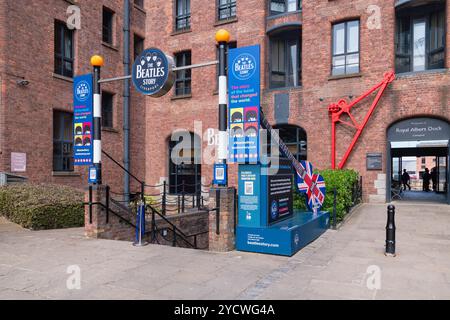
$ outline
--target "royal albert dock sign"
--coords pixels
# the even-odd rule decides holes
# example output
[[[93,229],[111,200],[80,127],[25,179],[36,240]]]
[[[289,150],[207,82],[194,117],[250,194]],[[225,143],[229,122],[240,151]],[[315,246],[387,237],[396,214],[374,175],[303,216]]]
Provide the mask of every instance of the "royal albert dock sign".
[[[234,49],[230,50],[229,57],[229,128],[230,132],[229,145],[229,161],[240,163],[257,163],[259,159],[260,99],[260,45],[252,46]]]
[[[171,90],[175,79],[175,73],[173,69],[175,66],[173,58],[167,55],[159,49],[151,48],[143,51],[139,57],[135,61],[133,68],[132,78],[135,88],[142,94],[154,97],[162,97]]]
[[[74,78],[74,93],[73,91],[74,98],[74,120],[73,125],[74,147],[74,165],[91,165],[93,161],[93,78],[92,73],[80,76]]]

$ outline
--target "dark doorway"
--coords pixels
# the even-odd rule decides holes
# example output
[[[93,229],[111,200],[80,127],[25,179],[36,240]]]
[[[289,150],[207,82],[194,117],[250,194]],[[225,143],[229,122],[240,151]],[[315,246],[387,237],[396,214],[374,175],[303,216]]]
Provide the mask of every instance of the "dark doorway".
[[[169,141],[169,194],[197,194],[201,189],[201,166],[200,162],[201,152],[201,144],[199,136],[195,134],[182,132],[179,134],[175,133]]]

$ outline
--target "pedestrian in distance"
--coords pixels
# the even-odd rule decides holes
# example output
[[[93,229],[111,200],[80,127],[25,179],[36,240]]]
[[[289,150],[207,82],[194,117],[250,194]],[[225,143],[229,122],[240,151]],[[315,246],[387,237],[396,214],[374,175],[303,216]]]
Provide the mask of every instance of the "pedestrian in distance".
[[[404,170],[403,168],[403,173],[401,178],[403,187],[403,190],[406,191],[408,187],[409,191],[411,191],[410,180],[410,176],[405,168]]]
[[[425,172],[423,174],[423,178],[422,176],[423,182],[423,191],[428,192],[430,191],[430,181],[431,177],[430,172],[428,168],[425,168]]]

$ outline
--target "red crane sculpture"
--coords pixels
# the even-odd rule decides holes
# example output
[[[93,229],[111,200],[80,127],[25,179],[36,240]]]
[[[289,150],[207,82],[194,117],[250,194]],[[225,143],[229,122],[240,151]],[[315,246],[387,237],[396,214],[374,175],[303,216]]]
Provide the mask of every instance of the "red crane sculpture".
[[[336,170],[336,127],[337,123],[341,123],[357,130],[352,141],[338,167],[340,170],[344,167],[349,156],[367,124],[385,90],[390,83],[394,81],[395,77],[395,73],[391,71],[384,74],[384,80],[372,88],[350,103],[349,103],[344,99],[339,100],[338,104],[331,104],[328,108],[332,118],[332,168]],[[378,89],[379,90],[371,106],[362,123],[358,123],[351,113],[353,107]],[[345,114],[351,119],[351,123],[343,120],[340,117]]]

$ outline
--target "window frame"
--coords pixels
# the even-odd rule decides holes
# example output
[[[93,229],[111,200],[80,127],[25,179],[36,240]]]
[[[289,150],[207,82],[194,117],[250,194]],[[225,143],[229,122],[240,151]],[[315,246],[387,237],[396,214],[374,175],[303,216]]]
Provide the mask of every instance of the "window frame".
[[[174,0],[174,31],[176,32],[180,32],[187,31],[191,30],[191,1],[189,0]],[[189,8],[183,14],[179,15],[178,12],[178,8],[179,2],[183,2],[186,8]],[[179,22],[184,20],[185,21],[185,25],[183,27],[179,27]],[[187,6],[188,1],[189,2],[189,6]]]
[[[226,4],[222,4],[221,6],[220,1],[222,0],[216,0],[216,21],[220,22],[229,20],[233,20],[237,18],[237,0],[226,0],[227,2]],[[227,17],[223,18],[221,18],[221,10],[226,10],[230,13]],[[232,15],[232,10],[233,6],[235,9],[235,13],[236,14]]]
[[[53,157],[53,165],[52,163],[53,172],[74,172],[74,146],[73,117],[73,113],[66,111],[53,109],[53,147],[52,151]],[[70,133],[71,131],[71,140],[64,140],[64,126],[65,116],[70,116],[71,118]],[[59,126],[58,137],[55,137],[55,124],[56,126],[55,117],[57,114],[58,116]],[[60,144],[60,154],[56,155],[55,151],[55,144]],[[71,150],[69,153],[70,155],[65,154],[64,149],[65,145],[69,145]],[[57,163],[54,159],[62,159],[61,163],[63,167],[59,168],[56,165]],[[69,161],[67,166],[66,161]]]
[[[288,9],[289,5],[288,0],[269,0],[267,1],[268,9],[267,7],[269,17],[274,17],[282,15],[297,13],[302,11],[302,0],[297,0],[297,5],[296,10],[292,11],[289,11]],[[281,3],[282,1],[284,4],[285,10],[282,12],[275,12],[271,10],[271,7],[272,1]]]
[[[54,25],[54,73],[66,77],[73,78],[75,71],[74,72],[75,60],[75,52],[74,37],[75,33],[74,30],[68,29],[66,24],[59,20],[55,20]],[[71,39],[71,47],[70,58],[67,58],[66,55],[65,45],[66,33],[68,33]],[[57,40],[57,29],[59,29],[60,35],[60,47],[61,53],[58,53],[56,38]],[[66,70],[65,66],[66,62],[70,64],[72,69],[71,71]],[[57,61],[60,61],[61,65],[59,71],[57,68]]]
[[[444,6],[440,3],[435,5],[426,5],[416,8],[408,8],[395,13],[395,36],[394,43],[395,69],[397,74],[416,72],[424,72],[432,70],[441,69],[446,67],[447,49],[447,34],[448,30],[446,20],[447,22],[447,13]],[[414,65],[413,61],[414,57],[414,21],[421,19],[425,20],[425,33],[426,37],[425,42],[425,70],[421,70],[413,71]],[[432,28],[431,30],[432,16],[435,14],[439,15],[443,13],[444,19],[444,28],[443,47],[431,50],[431,38]],[[398,51],[400,34],[399,24],[408,19],[409,33],[409,45],[407,54]],[[440,52],[443,51],[444,56],[441,63],[438,66],[430,68],[430,61],[432,55]],[[407,58],[409,61],[407,70],[403,70],[403,66],[400,66],[397,61],[398,58]]]
[[[294,37],[290,38],[285,36],[279,36],[280,34],[282,35],[286,32],[290,32],[290,30],[285,30],[287,31],[282,31],[276,35],[272,36],[269,35],[269,74],[269,88],[275,90],[279,89],[292,88],[297,88],[302,86],[302,49],[301,32],[299,33],[299,37]],[[284,54],[284,66],[285,72],[284,79],[284,86],[277,87],[273,85],[273,65],[272,61],[273,45],[274,40],[280,40],[283,42]],[[289,75],[290,66],[289,51],[290,42],[295,41],[297,45],[297,57],[298,63],[296,72],[298,73],[298,86],[289,84],[290,73]]]
[[[144,49],[145,51],[145,38],[141,36],[138,34],[134,33],[133,40],[133,50],[134,60],[141,54]],[[142,51],[140,52],[136,52],[136,47],[137,41],[135,40],[139,39],[142,44]]]
[[[110,129],[114,129],[114,108],[115,98],[116,94],[108,91],[102,91],[102,128]],[[105,97],[107,96],[111,98],[111,110],[107,112],[106,113],[105,106],[106,101]],[[109,119],[106,115],[106,114],[110,115],[110,126],[109,123],[106,123],[106,120]]]
[[[176,71],[175,81],[174,82],[174,97],[184,97],[192,95],[192,69],[187,69],[185,70]],[[187,54],[191,55],[190,56],[190,64],[192,64],[192,50],[185,50],[174,53],[174,58],[176,67],[187,66]],[[179,83],[183,83],[183,93],[179,95],[177,85]],[[179,57],[181,56],[183,60],[181,65],[179,65]],[[189,82],[189,86],[185,85]],[[183,76],[179,77],[180,73]],[[186,75],[189,74],[189,77]]]
[[[353,18],[351,19],[339,21],[332,23],[331,28],[331,76],[334,77],[353,75],[361,73],[361,18]],[[342,74],[334,74],[334,63],[333,61],[335,57],[345,56],[345,58],[350,55],[355,55],[353,54],[358,54],[358,71],[349,73],[347,71],[347,61],[345,64],[345,72]],[[358,51],[354,52],[348,52],[347,43],[348,45],[348,30],[347,25],[351,22],[355,22],[358,21]],[[334,51],[335,40],[334,33],[334,27],[341,24],[345,25],[344,31],[345,29],[344,40],[344,53],[340,54],[335,54]]]
[[[116,14],[113,10],[108,8],[108,7],[103,6],[102,9],[102,42],[112,46],[116,45],[115,44],[115,34],[114,30],[115,26],[115,18]],[[110,15],[110,30],[105,24],[105,13],[109,13]],[[108,32],[107,36],[109,38],[105,40],[105,28],[108,28]]]

